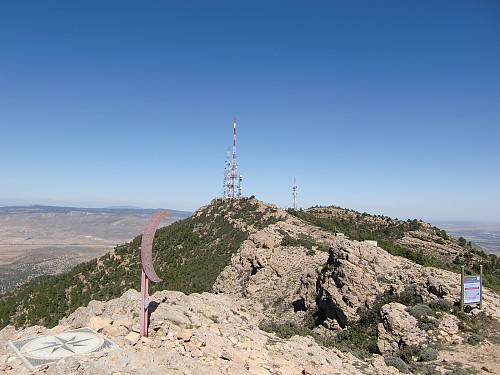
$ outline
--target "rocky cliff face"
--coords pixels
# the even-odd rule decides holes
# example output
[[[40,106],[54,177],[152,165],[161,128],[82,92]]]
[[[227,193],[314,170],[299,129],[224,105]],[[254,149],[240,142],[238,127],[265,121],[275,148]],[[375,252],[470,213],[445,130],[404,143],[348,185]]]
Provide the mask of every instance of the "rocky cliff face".
[[[217,279],[213,288],[215,293],[246,298],[254,303],[262,304],[267,314],[281,321],[295,320],[304,317],[305,312],[315,306],[316,290],[316,281],[328,258],[327,253],[298,246],[280,246],[283,238],[282,233],[289,233],[298,234],[307,232],[308,227],[300,223],[293,224],[294,220],[290,219],[269,226],[263,230],[250,235],[248,240],[244,241],[239,250],[231,259],[231,265],[227,266]]]

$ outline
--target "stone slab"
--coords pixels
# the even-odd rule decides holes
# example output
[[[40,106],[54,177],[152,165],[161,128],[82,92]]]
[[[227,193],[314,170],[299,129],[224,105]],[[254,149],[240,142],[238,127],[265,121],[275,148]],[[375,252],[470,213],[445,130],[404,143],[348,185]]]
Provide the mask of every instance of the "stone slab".
[[[61,332],[54,335],[41,335],[31,338],[12,341],[8,343],[11,348],[30,370],[34,370],[38,367],[52,363],[63,358],[100,352],[108,352],[117,349],[116,345],[106,338],[89,328],[83,328]]]

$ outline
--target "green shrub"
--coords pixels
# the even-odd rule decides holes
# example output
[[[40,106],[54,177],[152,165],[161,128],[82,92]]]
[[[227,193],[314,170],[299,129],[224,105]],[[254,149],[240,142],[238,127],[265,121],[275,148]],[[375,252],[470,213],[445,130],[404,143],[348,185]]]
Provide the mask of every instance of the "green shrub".
[[[418,318],[422,316],[427,316],[431,314],[432,314],[432,310],[428,305],[424,304],[419,304],[417,305],[408,307],[404,310],[406,311],[411,315],[416,318]]]
[[[438,328],[439,324],[439,322],[437,319],[428,317],[429,316],[423,316],[419,318],[419,320],[418,327],[423,330],[426,331],[432,330]]]
[[[482,335],[474,333],[473,333],[468,337],[467,342],[472,345],[476,345],[484,340],[484,338]]]
[[[271,321],[265,320],[267,321],[262,321],[259,325],[259,329],[263,330],[263,331],[271,333],[275,333],[279,338],[287,339],[291,337],[296,335],[303,336],[311,335],[313,333],[306,327],[297,326],[295,323],[291,322],[282,323],[278,323]]]
[[[383,358],[387,366],[391,366],[396,368],[402,373],[410,373],[408,365],[401,359],[401,358],[393,356],[387,356]]]
[[[450,301],[443,299],[436,299],[429,302],[428,301],[428,305],[432,310],[437,311],[442,311],[449,312],[453,305]]]
[[[418,358],[420,354],[422,349],[421,346],[417,345],[413,345],[411,346],[404,346],[401,348],[397,354],[397,357],[401,358],[405,363],[410,364],[414,362],[414,358]]]
[[[417,373],[421,375],[442,375],[441,371],[437,370],[435,364],[422,363],[416,362],[418,363],[413,363],[410,368],[411,373]]]
[[[304,234],[302,234],[297,238],[292,237],[284,231],[280,231],[280,232],[283,236],[281,243],[281,246],[301,246],[311,250],[313,246],[319,246],[312,237]],[[306,254],[309,255],[314,255],[312,254]]]
[[[436,360],[439,354],[439,353],[436,349],[429,347],[423,349],[422,350],[418,358],[420,362],[427,362]]]
[[[453,370],[446,373],[446,375],[469,375],[469,372],[461,368],[457,368]]]

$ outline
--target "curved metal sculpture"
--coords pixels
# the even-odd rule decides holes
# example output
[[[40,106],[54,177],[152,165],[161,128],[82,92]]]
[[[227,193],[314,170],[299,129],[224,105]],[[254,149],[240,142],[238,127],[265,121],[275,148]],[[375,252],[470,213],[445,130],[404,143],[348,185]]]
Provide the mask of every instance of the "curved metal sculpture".
[[[141,276],[141,303],[140,326],[140,336],[148,336],[148,309],[149,305],[148,290],[148,280],[155,282],[161,282],[162,280],[157,276],[152,263],[152,246],[155,233],[158,226],[163,219],[168,216],[172,216],[167,210],[158,210],[149,219],[143,232],[141,243],[141,261],[142,265]]]
[[[157,210],[151,217],[148,221],[145,228],[143,232],[141,243],[141,258],[142,268],[149,280],[153,282],[161,282],[162,280],[157,275],[153,267],[152,260],[152,246],[155,233],[158,226],[164,218],[168,216],[172,216],[168,211],[164,210]]]

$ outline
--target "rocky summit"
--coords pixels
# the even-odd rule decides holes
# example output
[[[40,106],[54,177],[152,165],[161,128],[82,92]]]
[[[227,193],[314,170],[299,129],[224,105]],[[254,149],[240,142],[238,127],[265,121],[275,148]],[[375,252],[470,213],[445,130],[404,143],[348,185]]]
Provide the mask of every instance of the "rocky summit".
[[[252,374],[274,374],[329,373],[357,374],[362,373],[355,366],[362,364],[354,357],[332,348],[328,349],[320,346],[310,337],[296,336],[289,340],[283,340],[273,334],[259,330],[258,325],[263,316],[255,311],[247,309],[245,301],[207,293],[186,295],[182,293],[165,291],[155,293],[151,298],[154,308],[151,314],[149,338],[140,338],[138,332],[137,306],[140,302],[140,293],[130,289],[120,298],[106,302],[92,301],[88,307],[79,309],[51,330],[40,327],[31,327],[23,331],[17,331],[10,326],[1,331],[1,341],[17,339],[30,335],[54,332],[85,326],[89,327],[104,335],[118,345],[120,349],[106,355],[98,354],[91,356],[67,358],[37,372],[49,374]],[[20,361],[3,348],[1,358],[3,371],[15,374],[29,374]]]
[[[38,326],[17,329],[10,324],[0,331],[0,371],[13,374],[31,374],[6,342],[88,327],[113,343],[117,349],[108,352],[69,357],[37,368],[34,373],[45,374],[359,374],[393,374],[406,373],[441,374],[500,373],[500,296],[484,286],[482,311],[475,307],[462,313],[458,307],[460,295],[460,275],[447,269],[426,266],[388,252],[368,234],[366,240],[355,240],[354,229],[346,226],[344,236],[328,228],[332,219],[339,226],[349,222],[370,221],[375,227],[372,233],[384,233],[383,247],[395,226],[393,246],[407,246],[407,253],[432,254],[435,247],[441,262],[462,257],[463,249],[454,238],[447,238],[424,223],[406,223],[383,218],[361,215],[334,207],[296,212],[283,210],[250,198],[217,200],[193,213],[192,218],[221,218],[246,236],[239,238],[239,245],[213,283],[211,292],[185,294],[178,291],[159,290],[150,297],[150,321],[148,338],[139,338],[139,292],[130,288],[118,298],[102,301],[94,300],[65,317],[53,328]],[[208,228],[196,223],[191,229],[201,237],[210,235]]]

